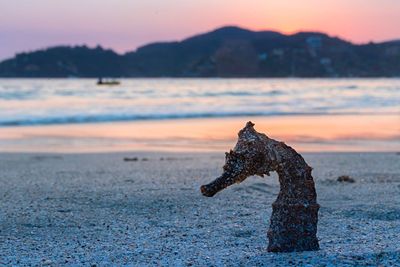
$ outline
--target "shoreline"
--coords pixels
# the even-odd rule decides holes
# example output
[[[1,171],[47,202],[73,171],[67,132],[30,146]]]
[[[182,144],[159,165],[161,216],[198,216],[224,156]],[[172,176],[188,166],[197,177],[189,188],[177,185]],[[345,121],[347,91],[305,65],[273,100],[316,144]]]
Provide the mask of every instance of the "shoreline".
[[[5,127],[0,128],[0,151],[7,152],[53,152],[66,153],[136,151],[163,151],[196,152],[228,151],[236,142],[236,134],[244,125],[249,120],[253,121],[257,130],[296,148],[300,152],[400,152],[400,128],[397,124],[400,120],[400,115],[393,115],[345,115],[279,116],[213,118],[123,122],[117,122],[85,124]]]

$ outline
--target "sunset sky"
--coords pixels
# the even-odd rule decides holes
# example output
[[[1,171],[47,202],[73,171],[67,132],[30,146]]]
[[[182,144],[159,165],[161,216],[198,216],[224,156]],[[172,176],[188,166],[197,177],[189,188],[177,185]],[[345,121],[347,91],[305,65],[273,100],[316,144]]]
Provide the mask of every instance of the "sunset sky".
[[[205,32],[221,26],[235,25],[255,30],[274,30],[289,33],[306,30],[320,31],[358,43],[396,39],[400,39],[400,0],[394,0],[252,0],[201,0],[197,1],[179,0],[67,0],[20,0],[14,1],[0,0],[0,59],[11,57],[17,52],[26,51],[57,45],[66,44],[70,45],[85,44],[92,46],[99,44],[105,47],[114,49],[119,52],[125,52],[152,41],[178,40],[201,32]]]

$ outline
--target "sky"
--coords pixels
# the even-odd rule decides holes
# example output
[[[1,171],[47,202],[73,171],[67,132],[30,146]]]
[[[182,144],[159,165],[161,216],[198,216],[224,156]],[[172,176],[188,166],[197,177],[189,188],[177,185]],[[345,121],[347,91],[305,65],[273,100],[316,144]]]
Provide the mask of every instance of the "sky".
[[[138,47],[150,42],[180,40],[198,33],[203,33],[222,26],[233,25],[255,30],[273,30],[289,33],[301,31],[320,31],[357,43],[376,42],[396,39],[400,39],[400,0],[249,0],[89,0],[0,0],[0,60],[11,57],[18,52],[25,52],[57,45],[79,45],[86,44],[90,46],[101,45],[121,53],[134,50]]]

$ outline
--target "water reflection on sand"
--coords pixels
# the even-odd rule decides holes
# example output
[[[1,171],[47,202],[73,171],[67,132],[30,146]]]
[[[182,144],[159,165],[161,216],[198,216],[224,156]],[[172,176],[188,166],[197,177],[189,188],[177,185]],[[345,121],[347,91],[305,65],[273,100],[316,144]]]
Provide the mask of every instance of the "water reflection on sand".
[[[231,148],[235,143],[237,131],[244,126],[246,121],[250,120],[256,123],[256,129],[275,139],[281,140],[301,151],[400,151],[400,115],[314,115],[312,116],[277,116],[197,119],[123,122],[84,124],[72,124],[43,126],[1,127],[0,136],[0,151],[69,152],[99,152],[136,150],[153,151],[225,151]]]

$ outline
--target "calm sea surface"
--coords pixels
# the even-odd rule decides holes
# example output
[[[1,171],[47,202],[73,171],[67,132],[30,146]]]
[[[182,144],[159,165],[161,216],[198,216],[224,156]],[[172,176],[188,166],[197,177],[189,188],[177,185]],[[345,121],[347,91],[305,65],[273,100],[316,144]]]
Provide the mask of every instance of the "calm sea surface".
[[[37,125],[75,123],[169,119],[250,116],[322,114],[400,114],[400,79],[123,79],[119,86],[97,86],[95,80],[85,79],[0,79],[0,126]]]

